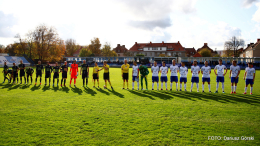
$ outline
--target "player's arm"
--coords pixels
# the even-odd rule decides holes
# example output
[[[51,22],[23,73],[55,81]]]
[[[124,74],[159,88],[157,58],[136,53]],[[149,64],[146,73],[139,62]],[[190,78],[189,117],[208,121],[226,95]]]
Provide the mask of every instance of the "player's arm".
[[[80,74],[81,76],[82,73],[82,67],[81,65]]]
[[[230,68],[229,78],[231,78],[232,69]]]
[[[203,69],[201,67],[201,74],[203,74]]]
[[[71,76],[72,67],[70,67],[69,75],[70,74]]]
[[[123,78],[123,64],[121,67],[121,74]]]
[[[198,73],[199,75],[200,73],[200,69]]]
[[[255,79],[255,72],[253,76],[253,82]]]
[[[225,71],[224,76],[225,76],[227,72],[227,68],[225,66]]]
[[[238,76],[237,74],[236,78],[239,77],[240,72],[240,68],[239,67]]]
[[[177,69],[177,73],[179,73],[179,66]]]
[[[215,66],[214,71],[215,75],[219,75],[216,73],[216,68]]]
[[[245,76],[247,75],[247,68],[244,74],[244,78],[243,78],[245,81]]]

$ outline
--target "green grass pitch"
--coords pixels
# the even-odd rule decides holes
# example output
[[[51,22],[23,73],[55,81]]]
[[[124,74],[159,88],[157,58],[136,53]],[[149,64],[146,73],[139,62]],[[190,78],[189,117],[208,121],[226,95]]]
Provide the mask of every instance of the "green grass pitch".
[[[256,78],[254,86],[253,95],[243,95],[245,83],[243,79],[244,70],[241,71],[236,95],[230,94],[231,87],[229,77],[228,79],[229,69],[225,79],[225,94],[221,93],[215,94],[216,84],[216,77],[212,71],[211,78],[212,83],[211,88],[213,93],[208,93],[208,88],[206,84],[205,89],[206,93],[201,93],[201,73],[200,76],[200,92],[178,92],[175,91],[175,83],[173,86],[174,91],[151,91],[151,71],[148,77],[148,91],[126,90],[122,90],[122,80],[120,68],[110,68],[110,77],[114,91],[108,85],[108,89],[103,89],[103,70],[100,74],[100,89],[93,87],[92,78],[89,78],[89,84],[87,88],[82,87],[82,81],[80,75],[77,80],[77,88],[69,87],[69,80],[67,80],[67,87],[48,86],[44,86],[44,77],[42,86],[27,85],[0,83],[0,145],[260,145],[260,72],[256,71]],[[253,136],[255,140],[224,140],[224,136],[230,137]],[[189,91],[191,84],[191,74],[189,69],[187,89]],[[221,140],[209,140],[209,136],[220,136]],[[129,89],[132,89],[132,82],[129,82]],[[4,80],[1,74],[0,81]],[[92,68],[90,68],[90,74],[92,74]],[[168,89],[171,84],[168,81]],[[196,85],[192,89],[196,91]],[[35,80],[35,73],[32,79]],[[219,90],[221,92],[221,83]]]

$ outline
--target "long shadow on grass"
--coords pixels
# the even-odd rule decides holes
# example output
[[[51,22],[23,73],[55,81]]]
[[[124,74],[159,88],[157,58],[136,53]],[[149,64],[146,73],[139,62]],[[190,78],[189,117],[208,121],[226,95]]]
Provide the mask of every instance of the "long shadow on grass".
[[[82,95],[82,90],[76,87],[73,88],[72,86],[71,89],[74,93],[79,93],[77,94]]]
[[[44,86],[42,89],[44,93],[46,90],[50,90],[50,86]]]
[[[34,91],[40,89],[40,85],[37,86],[35,85],[29,90]]]
[[[121,98],[124,98],[124,95],[120,93],[115,91],[116,90],[112,90],[108,89],[108,91],[117,96]]]
[[[164,92],[163,90],[163,92],[152,90],[154,91],[143,91],[143,93],[154,96],[155,97],[156,97],[160,98],[164,100],[168,100],[173,99],[173,96],[172,96],[165,94],[169,91]]]
[[[153,100],[155,100],[152,96],[151,97],[149,92],[149,95],[144,93],[146,93],[146,91],[141,91],[129,90],[129,92],[138,96],[143,97],[147,97]]]
[[[98,93],[93,90],[87,87],[84,87],[84,92],[88,93],[86,94],[91,94],[91,96],[96,96],[94,95]]]
[[[260,104],[260,102],[255,99],[246,98],[246,96],[238,95],[234,95],[218,93],[219,94],[211,93],[212,94],[206,93],[189,92],[184,92],[177,95],[179,93],[176,93],[176,96],[179,97],[183,98],[183,97],[187,98],[185,97],[195,98],[201,100],[203,99],[212,100],[223,103],[234,103],[238,102],[245,103],[253,105]]]
[[[21,85],[17,84],[16,85],[9,88],[8,87],[8,91],[19,88],[19,86]]]
[[[53,89],[56,93],[59,89],[59,86],[53,86]]]
[[[69,90],[71,90],[67,87],[62,87],[62,89],[60,89],[64,92],[69,93]]]
[[[20,89],[25,89],[30,87],[30,84],[28,84],[21,86]]]
[[[106,91],[101,88],[96,88],[96,90],[107,95],[110,95],[110,93]]]
[[[9,88],[13,86],[13,84],[0,84],[1,87],[2,85],[2,89],[7,88]]]

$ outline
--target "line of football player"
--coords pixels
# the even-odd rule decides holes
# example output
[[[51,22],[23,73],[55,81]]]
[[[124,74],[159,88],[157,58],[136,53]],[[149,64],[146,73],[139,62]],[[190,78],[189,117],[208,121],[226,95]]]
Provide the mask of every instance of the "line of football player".
[[[4,70],[4,79],[3,84],[7,78],[10,84],[12,78],[14,84],[16,78],[18,84],[18,71],[20,71],[20,84],[22,84],[22,77],[24,77],[25,84],[29,82],[29,77],[31,80],[31,84],[33,81],[32,77],[34,70],[30,67],[26,69],[22,61],[17,67],[14,62],[13,65],[12,70],[8,69],[5,61]],[[197,64],[197,61],[194,61],[191,67],[192,78],[191,79],[191,87],[190,91],[192,92],[193,86],[196,82],[197,92],[199,92],[199,74],[202,73],[202,92],[204,92],[204,85],[207,81],[208,85],[209,92],[211,92],[210,81],[211,67],[209,66],[207,61],[205,61],[204,66],[200,68]],[[180,86],[179,91],[182,91],[182,84],[183,82],[185,92],[186,88],[188,69],[183,61],[180,67],[177,66],[175,60],[172,60],[172,64],[170,67],[170,89],[171,91],[174,81],[176,86],[176,91],[178,91],[178,82],[180,82]],[[66,86],[66,82],[68,70],[67,61],[60,67],[57,62],[54,67],[50,66],[49,61],[45,67],[45,85],[47,85],[47,79],[49,79],[49,86],[51,81],[51,73],[54,72],[53,79],[53,87],[56,79],[57,81],[57,87],[59,83],[59,73],[63,73],[62,74],[61,86]],[[168,69],[164,61],[160,69],[155,60],[153,66],[151,67],[152,77],[152,90],[154,90],[154,83],[157,82],[157,90],[159,90],[159,73],[161,73],[160,82],[161,80],[161,90],[163,90],[163,83],[165,83],[166,90],[168,90],[167,85],[168,77],[167,79]],[[149,73],[148,68],[144,65],[138,66],[135,61],[132,67],[132,89],[134,89],[134,83],[137,82],[137,90],[139,90],[139,75],[141,80],[141,88],[143,91],[143,79],[145,80],[146,90],[148,90],[147,77]],[[102,68],[99,68],[96,62],[93,68],[92,81],[94,81],[94,88],[95,86],[96,80],[99,88],[99,71],[104,69],[104,73],[103,78],[105,82],[104,88],[107,89],[107,81],[113,90],[110,79],[109,74],[109,66],[105,60]],[[219,83],[222,83],[222,91],[224,94],[224,77],[227,72],[226,66],[222,64],[222,60],[220,58],[219,64],[215,66],[214,71],[216,75],[216,93],[218,93]],[[239,80],[240,68],[234,60],[230,68],[229,78],[231,79],[231,94],[236,94],[237,84]],[[246,94],[248,85],[250,84],[250,94],[252,94],[253,86],[255,78],[255,70],[252,63],[248,63],[248,67],[245,69],[244,80],[246,81],[244,94]],[[121,72],[123,80],[123,89],[125,89],[125,82],[127,85],[127,90],[128,88],[129,70],[130,66],[127,62],[126,59],[121,67]],[[88,82],[89,72],[89,66],[84,59],[80,71],[80,75],[82,75],[83,82],[83,86],[87,86]],[[78,66],[75,60],[71,66],[69,74],[71,75],[70,82],[70,87],[71,85],[72,79],[74,79],[74,85],[76,88],[76,81],[78,74]],[[41,83],[41,78],[44,73],[44,68],[40,60],[36,66],[36,71],[35,86],[37,83],[37,78],[40,77],[40,85]],[[180,74],[180,78],[178,81],[178,72]],[[9,78],[6,77],[9,75]]]

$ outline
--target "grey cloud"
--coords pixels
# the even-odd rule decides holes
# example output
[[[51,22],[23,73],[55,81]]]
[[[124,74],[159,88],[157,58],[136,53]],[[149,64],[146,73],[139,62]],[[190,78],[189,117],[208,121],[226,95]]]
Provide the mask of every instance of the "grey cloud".
[[[1,10],[0,13],[0,37],[14,37],[15,33],[11,30],[12,27],[17,24],[17,19],[11,14],[4,14]]]
[[[144,29],[148,30],[152,30],[156,27],[165,28],[171,26],[171,20],[170,18],[167,18],[163,19],[156,20],[146,21],[129,21],[129,25],[133,27]]]
[[[250,7],[253,3],[259,1],[257,0],[243,0],[243,6],[246,7]]]

